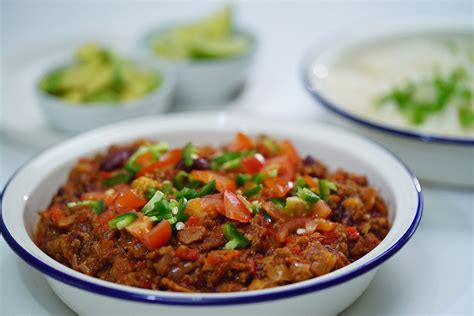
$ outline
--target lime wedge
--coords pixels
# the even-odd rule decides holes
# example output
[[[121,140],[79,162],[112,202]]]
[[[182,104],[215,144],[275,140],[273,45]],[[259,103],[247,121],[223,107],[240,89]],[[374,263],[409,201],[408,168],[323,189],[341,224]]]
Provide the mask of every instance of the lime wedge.
[[[229,37],[216,40],[211,40],[204,38],[200,38],[196,39],[193,43],[192,50],[192,58],[228,58],[235,57],[241,55],[246,52],[249,48],[250,42],[248,38],[244,36],[235,36],[233,37]]]

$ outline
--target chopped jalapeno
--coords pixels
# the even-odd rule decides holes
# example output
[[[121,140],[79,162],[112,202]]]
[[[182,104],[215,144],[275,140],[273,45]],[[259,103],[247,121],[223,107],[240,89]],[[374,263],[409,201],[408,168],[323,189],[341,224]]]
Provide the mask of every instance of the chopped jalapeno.
[[[91,208],[95,213],[99,215],[100,214],[104,211],[105,207],[105,204],[103,200],[96,201],[92,200],[83,200],[85,201],[71,202],[67,203],[67,205],[70,209],[71,208],[78,206],[87,206]]]
[[[299,188],[297,192],[297,196],[306,202],[311,203],[315,203],[319,201],[320,199],[320,197],[315,193],[310,190],[311,189],[305,188]]]
[[[184,188],[176,193],[176,198],[181,198],[192,199],[196,197],[197,195],[197,194],[196,190],[186,187],[184,187]]]
[[[287,207],[286,206],[286,202],[285,199],[281,198],[271,198],[270,201],[275,204],[283,208]]]
[[[235,181],[236,181],[237,186],[241,186],[245,184],[246,182],[250,180],[251,176],[247,174],[237,174]]]
[[[185,185],[185,181],[189,181],[189,179],[190,175],[186,172],[184,171],[180,171],[173,179],[174,186],[179,190],[183,189]]]
[[[263,188],[261,184],[259,184],[243,192],[243,195],[247,196],[245,197],[250,197],[259,193],[262,189]]]
[[[133,176],[132,174],[127,172],[128,173],[123,173],[117,174],[103,181],[102,184],[107,187],[110,187],[116,184],[121,183],[127,183],[131,180]]]
[[[206,195],[211,194],[215,189],[216,185],[216,181],[214,180],[211,181],[203,186],[199,192],[197,192],[196,197],[202,197]]]
[[[250,242],[249,241],[245,236],[241,234],[233,223],[228,222],[221,226],[223,227],[222,228],[223,232],[228,241],[223,248],[228,250],[238,248],[244,248],[248,246]]]
[[[134,213],[127,213],[119,215],[118,216],[108,222],[108,226],[112,229],[117,228],[115,229],[121,230],[136,220],[138,216]]]
[[[193,159],[196,154],[196,148],[191,144],[193,143],[187,143],[183,149],[182,153],[182,157],[184,165],[188,167],[191,167],[193,164]]]

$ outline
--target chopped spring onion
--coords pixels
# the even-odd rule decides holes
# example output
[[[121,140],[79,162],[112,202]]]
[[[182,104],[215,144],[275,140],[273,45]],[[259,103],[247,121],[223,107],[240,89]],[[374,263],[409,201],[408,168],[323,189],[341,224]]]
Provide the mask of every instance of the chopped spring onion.
[[[265,147],[271,152],[269,153],[276,153],[279,151],[279,147],[277,143],[272,139],[268,137],[265,137],[262,142]]]
[[[183,189],[185,185],[185,182],[189,181],[189,179],[190,175],[186,172],[184,171],[180,171],[173,179],[174,186],[179,190]]]
[[[257,184],[261,184],[265,177],[262,173],[258,173],[253,176],[253,181]]]
[[[161,183],[160,190],[165,194],[170,194],[174,192],[173,185],[170,181],[166,180]]]
[[[154,209],[155,205],[155,203],[163,199],[164,195],[161,191],[157,190],[149,201],[145,204],[141,210],[145,215],[148,215]]]
[[[297,194],[296,195],[300,198],[306,202],[311,203],[315,203],[319,201],[320,199],[320,197],[315,193],[310,190],[311,189],[305,188],[298,188]]]
[[[237,248],[244,248],[248,246],[249,245],[249,241],[245,236],[241,234],[233,223],[228,222],[221,226],[223,227],[222,228],[223,232],[228,241],[223,248],[229,250]]]
[[[104,180],[102,184],[107,187],[110,187],[116,184],[121,183],[127,183],[131,180],[133,176],[132,174],[127,172],[128,173],[123,173],[117,174],[105,180]]]
[[[150,144],[142,145],[132,155],[127,161],[124,168],[134,174],[140,170],[140,166],[136,162],[139,157],[148,152],[150,152],[155,160],[159,159],[163,152],[167,151],[169,148],[168,144],[164,143],[158,143],[154,144]]]
[[[239,168],[241,164],[241,157],[237,158],[227,161],[221,165],[220,169],[225,170],[230,170]]]
[[[147,199],[148,200],[149,200],[153,197],[157,190],[157,189],[151,186],[149,187],[148,187],[145,193],[145,195]]]
[[[104,211],[105,207],[105,204],[103,200],[96,201],[92,200],[83,200],[85,201],[71,202],[67,203],[67,207],[72,208],[78,206],[87,206],[91,208],[96,214],[100,214]]]
[[[277,205],[283,208],[287,207],[286,206],[286,202],[285,199],[281,198],[271,198],[270,200],[272,203]]]
[[[193,159],[196,158],[196,148],[191,144],[193,143],[187,143],[183,149],[182,154],[182,156],[183,162],[185,166],[190,167],[193,165]]]
[[[245,197],[250,197],[259,193],[262,189],[263,188],[261,184],[259,184],[243,192],[243,195],[247,196]]]
[[[324,179],[320,179],[318,182],[319,186],[319,192],[322,199],[326,201],[329,197],[331,191],[335,191],[338,189],[337,188],[336,184],[328,180]]]
[[[136,220],[138,216],[134,213],[127,213],[119,215],[118,216],[108,222],[108,226],[112,229],[117,228],[115,229],[121,230]]]
[[[176,215],[176,220],[179,222],[185,222],[188,218],[189,216],[185,211],[187,203],[187,199],[183,198],[181,198],[178,203],[177,208],[178,206],[178,211]]]
[[[154,209],[150,212],[148,214],[153,221],[169,220],[173,217],[172,210],[170,206],[170,204],[166,199],[162,199],[155,203],[155,205]]]
[[[211,181],[203,186],[199,192],[197,192],[196,197],[202,197],[206,195],[211,194],[215,189],[216,185],[216,181],[214,180]]]
[[[259,201],[254,201],[250,204],[250,208],[252,212],[254,215],[259,214],[261,209],[262,205]]]
[[[306,182],[303,178],[298,178],[294,183],[293,187],[292,192],[293,195],[297,195],[298,190],[301,188],[306,188],[308,186]]]
[[[250,181],[251,176],[247,174],[237,174],[235,181],[236,181],[237,186],[241,186],[245,184],[249,179]]]
[[[197,194],[196,190],[186,187],[184,187],[184,188],[176,193],[176,198],[181,198],[192,199],[196,197],[197,197],[198,192]]]

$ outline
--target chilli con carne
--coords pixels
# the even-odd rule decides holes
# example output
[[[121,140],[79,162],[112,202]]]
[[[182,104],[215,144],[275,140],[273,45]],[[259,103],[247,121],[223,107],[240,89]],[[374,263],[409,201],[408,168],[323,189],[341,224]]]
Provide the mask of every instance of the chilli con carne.
[[[252,138],[239,132],[233,142],[222,147],[199,146],[189,143],[180,148],[171,149],[167,144],[143,140],[127,145],[110,147],[107,153],[80,159],[70,173],[67,181],[53,198],[49,207],[41,212],[35,236],[36,244],[51,257],[74,270],[108,281],[142,288],[183,292],[225,292],[263,289],[301,281],[323,275],[347,265],[365,255],[380,243],[389,230],[386,204],[364,176],[340,170],[329,172],[323,164],[309,155],[303,159],[289,140],[282,141],[263,136]]]

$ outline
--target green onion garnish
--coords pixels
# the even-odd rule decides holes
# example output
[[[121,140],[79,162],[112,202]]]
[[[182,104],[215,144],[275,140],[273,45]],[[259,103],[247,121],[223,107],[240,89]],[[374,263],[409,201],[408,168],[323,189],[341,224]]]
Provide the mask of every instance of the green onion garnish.
[[[104,180],[102,184],[107,187],[110,187],[116,184],[121,183],[127,183],[131,180],[133,176],[132,174],[127,172],[128,173],[123,173],[117,174],[105,180]]]
[[[303,200],[309,203],[315,203],[319,201],[320,199],[320,197],[315,193],[310,190],[311,189],[305,188],[299,188],[296,195]]]
[[[206,195],[211,194],[215,189],[216,185],[216,181],[214,180],[211,181],[203,186],[199,192],[197,192],[196,197],[202,197]]]
[[[78,206],[87,206],[91,208],[95,213],[99,215],[100,214],[104,211],[105,207],[105,204],[103,200],[96,201],[92,200],[83,200],[85,201],[71,202],[67,203],[67,207],[72,208]]]
[[[243,185],[249,180],[250,180],[251,176],[247,174],[237,174],[235,181],[236,181],[237,186],[239,186],[239,187]]]
[[[223,232],[228,241],[223,248],[229,250],[237,248],[244,248],[248,246],[249,245],[249,241],[245,236],[241,234],[233,223],[228,222],[221,226],[223,227],[222,228]]]
[[[262,190],[263,186],[260,184],[257,185],[243,192],[243,195],[247,196],[245,197],[250,197],[257,194]]]
[[[189,181],[189,179],[190,175],[184,171],[180,171],[173,179],[174,186],[179,190],[183,189],[185,185],[185,181]]]
[[[119,215],[118,216],[108,222],[108,226],[112,229],[117,228],[115,229],[121,230],[136,220],[138,216],[134,213],[127,213]]]
[[[230,170],[235,169],[240,167],[241,163],[241,157],[237,158],[227,161],[221,165],[220,169],[225,170]]]
[[[183,149],[182,153],[182,157],[184,165],[188,167],[191,167],[193,163],[193,159],[196,153],[196,148],[191,144],[193,143],[187,143]]]
[[[319,192],[322,199],[326,201],[329,197],[331,191],[335,191],[338,189],[337,188],[336,184],[328,180],[324,179],[320,179],[318,182],[319,186]]]
[[[265,175],[261,173],[258,173],[253,176],[253,180],[256,184],[260,184],[265,179]]]
[[[177,208],[178,206],[178,211],[175,217],[176,217],[177,222],[185,222],[189,217],[189,216],[185,211],[187,204],[187,199],[185,198],[181,198],[178,203]]]
[[[283,208],[287,207],[286,206],[286,200],[282,198],[271,198],[270,200],[272,203],[277,205]]]
[[[157,190],[149,201],[145,204],[141,210],[145,215],[147,215],[154,209],[155,205],[155,203],[161,200],[164,196],[164,195],[161,191]]]
[[[168,195],[168,194],[172,194],[174,191],[173,185],[170,181],[166,180],[161,183],[160,190],[161,191],[165,194]]]
[[[192,199],[196,197],[197,195],[197,194],[196,190],[186,187],[184,187],[184,188],[176,193],[176,197],[177,199],[181,198]]]

